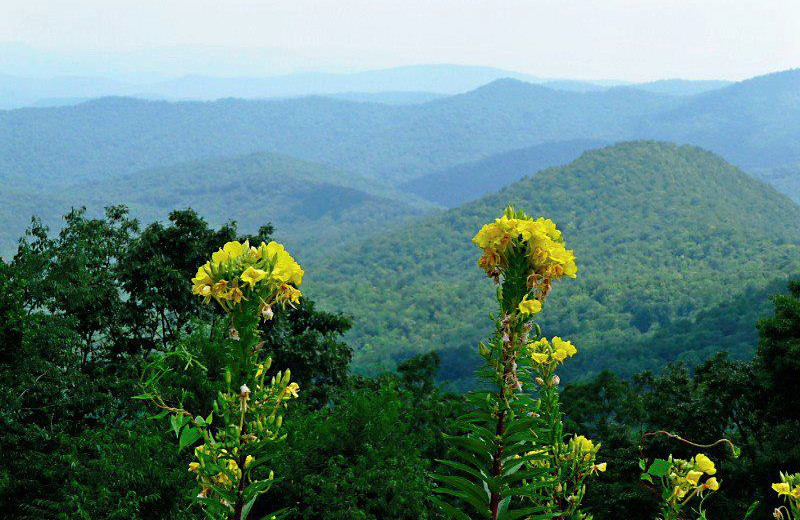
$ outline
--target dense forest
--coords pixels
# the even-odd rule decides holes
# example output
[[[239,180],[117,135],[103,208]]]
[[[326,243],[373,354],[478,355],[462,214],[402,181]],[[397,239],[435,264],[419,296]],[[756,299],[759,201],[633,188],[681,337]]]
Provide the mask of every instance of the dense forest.
[[[134,396],[141,390],[141,373],[153,355],[179,351],[202,356],[205,366],[176,364],[165,373],[165,388],[184,388],[183,403],[207,405],[224,385],[225,325],[218,309],[192,296],[187,282],[208,253],[229,239],[269,240],[273,228],[264,225],[257,236],[240,237],[233,225],[211,228],[192,211],[174,212],[167,223],[142,226],[119,207],[111,207],[103,219],[90,219],[80,210],[66,216],[66,227],[55,236],[34,221],[12,260],[0,264],[0,335],[2,339],[0,431],[5,444],[0,459],[0,505],[7,518],[122,518],[129,519],[196,518],[199,512],[192,504],[192,473],[185,470],[192,454],[175,449],[173,431]],[[435,381],[440,358],[433,352],[406,359],[395,371],[366,378],[347,373],[353,350],[341,339],[352,323],[340,314],[321,312],[305,298],[295,307],[263,324],[264,345],[282,367],[291,367],[302,398],[286,417],[286,438],[272,455],[276,480],[272,489],[254,504],[254,512],[287,508],[290,518],[329,519],[441,518],[429,500],[434,489],[429,473],[450,452],[442,434],[457,428],[455,418],[468,408],[463,396],[447,393]],[[714,518],[738,518],[757,499],[757,514],[763,518],[779,503],[769,487],[781,470],[800,466],[795,433],[800,426],[798,346],[800,342],[800,282],[791,282],[788,293],[781,290],[758,323],[758,339],[749,346],[756,356],[738,361],[719,353],[690,371],[683,363],[668,365],[661,373],[643,372],[628,380],[606,371],[562,390],[567,432],[581,432],[602,443],[599,452],[609,468],[590,485],[584,503],[597,519],[651,519],[659,501],[638,484],[638,448],[643,432],[656,429],[674,431],[701,444],[727,435],[742,449],[740,458],[731,458],[723,447],[708,450],[717,462],[721,489],[706,506]],[[682,448],[658,442],[646,444],[649,453],[682,455]]]

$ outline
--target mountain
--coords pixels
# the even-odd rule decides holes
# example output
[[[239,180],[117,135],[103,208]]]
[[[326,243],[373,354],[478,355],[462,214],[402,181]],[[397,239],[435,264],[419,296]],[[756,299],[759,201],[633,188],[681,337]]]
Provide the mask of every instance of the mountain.
[[[800,68],[754,78],[692,97],[684,104],[653,117],[645,117],[634,130],[637,136],[694,144],[711,150],[744,169],[773,167],[800,162],[800,149],[797,145],[800,141]]]
[[[250,98],[285,97],[307,95],[322,95],[347,92],[384,92],[389,91],[432,92],[442,94],[454,94],[469,91],[501,78],[512,78],[524,81],[539,81],[538,78],[518,72],[490,67],[447,64],[415,65],[347,73],[301,72],[278,76],[257,78],[235,77],[216,77],[191,75],[151,85],[148,91],[175,98],[202,99],[206,100],[228,97]]]
[[[575,159],[586,150],[607,145],[608,142],[593,140],[573,140],[546,143],[491,156],[481,160],[458,165],[402,183],[398,188],[445,207],[453,207],[498,190],[528,175],[532,175],[545,168],[568,163]]]
[[[779,191],[787,196],[799,204],[800,204],[800,163],[795,164],[780,166],[770,169],[756,169],[751,172],[758,178],[773,186]]]
[[[354,102],[316,97],[286,100],[254,101],[229,99],[212,102],[185,102],[175,103],[119,98],[109,98],[67,107],[24,109],[0,112],[0,180],[4,185],[37,183],[44,184],[97,180],[159,166],[208,158],[259,152],[276,152],[328,164],[385,182],[401,182],[433,171],[490,155],[549,141],[569,139],[614,140],[644,116],[674,106],[677,99],[619,87],[598,93],[565,92],[506,78],[467,93],[419,104],[393,105]]]
[[[348,92],[328,94],[326,97],[359,102],[382,103],[387,104],[398,105],[415,104],[424,103],[446,97],[446,95],[433,92],[403,91],[388,91],[384,92]]]
[[[8,109],[34,105],[44,99],[51,98],[88,98],[104,96],[111,94],[134,94],[137,90],[133,87],[118,81],[102,78],[67,76],[46,79],[38,78],[21,77],[4,74],[0,74],[0,109]]]
[[[547,169],[488,196],[373,237],[353,247],[340,249],[309,264],[308,289],[326,308],[352,312],[356,321],[350,340],[356,349],[356,366],[366,372],[389,366],[410,355],[435,349],[444,355],[443,378],[470,381],[472,356],[467,354],[490,331],[486,315],[493,310],[494,286],[476,265],[480,251],[469,241],[482,224],[496,218],[509,202],[533,215],[551,217],[563,231],[569,247],[575,249],[580,270],[578,279],[558,282],[541,315],[544,334],[570,337],[584,354],[567,376],[584,377],[606,367],[629,373],[653,363],[656,355],[648,353],[648,340],[678,323],[687,328],[704,310],[737,307],[730,302],[764,295],[759,289],[800,269],[800,208],[772,188],[756,180],[711,153],[695,147],[653,142],[629,142],[587,152],[567,166]],[[731,314],[716,335],[683,348],[707,352],[754,324]],[[659,363],[691,354],[687,351],[669,350],[658,354]],[[739,355],[754,348],[752,342],[726,344]]]
[[[674,79],[664,79],[650,82],[635,84],[636,88],[654,93],[667,95],[686,96],[698,94],[722,88],[731,85],[733,82],[721,80],[696,80]]]
[[[60,226],[60,217],[73,206],[86,205],[91,214],[98,214],[105,205],[126,204],[133,215],[146,222],[165,219],[171,210],[192,207],[215,226],[234,219],[243,231],[254,232],[263,224],[273,223],[282,240],[303,258],[322,254],[334,244],[346,240],[355,241],[371,232],[433,211],[430,204],[373,182],[326,166],[276,154],[262,153],[186,163],[141,172],[90,185],[73,185],[48,194],[18,189],[0,193],[0,253],[9,253],[34,213],[54,228]]]
[[[432,94],[449,95],[469,91],[501,78],[511,78],[531,82],[543,81],[531,75],[490,67],[443,64],[406,66],[346,73],[314,72],[300,72],[268,77],[214,76],[194,74],[158,81],[124,81],[102,77],[78,76],[30,77],[0,74],[0,110],[41,105],[51,99],[84,99],[115,96],[132,96],[146,99],[181,100],[214,100],[232,97],[246,99],[273,98],[287,98],[313,95],[338,96],[352,93],[381,95],[391,99],[391,93],[427,93],[430,100]]]

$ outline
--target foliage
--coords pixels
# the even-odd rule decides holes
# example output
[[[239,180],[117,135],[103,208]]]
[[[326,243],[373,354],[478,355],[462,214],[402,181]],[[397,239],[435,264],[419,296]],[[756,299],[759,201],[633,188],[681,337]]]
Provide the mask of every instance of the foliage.
[[[702,444],[710,444],[724,435],[741,448],[741,458],[720,460],[719,468],[725,479],[714,501],[706,505],[708,518],[741,518],[756,499],[751,517],[766,517],[781,504],[769,489],[777,474],[800,467],[800,454],[796,441],[796,433],[800,427],[800,409],[794,397],[799,373],[796,348],[800,334],[800,282],[790,282],[789,293],[774,296],[774,316],[759,321],[760,341],[753,361],[736,361],[723,354],[711,358],[691,372],[683,365],[670,365],[660,374],[644,373],[627,382],[609,373],[602,373],[590,382],[569,385],[565,390],[565,412],[572,423],[603,441],[605,455],[612,469],[636,458],[638,439],[648,430],[677,432]],[[630,473],[615,474],[611,471],[587,494],[587,501],[599,518],[615,518],[619,511],[631,511],[625,518],[652,518],[653,503],[638,490]],[[687,461],[697,454],[691,449],[677,447],[674,456]],[[654,442],[650,448],[665,453],[669,447]],[[612,441],[618,449],[606,451]]]
[[[225,387],[223,367],[227,360],[219,344],[227,328],[219,314],[191,295],[189,280],[212,244],[237,238],[235,226],[212,229],[191,210],[173,212],[169,224],[154,224],[142,230],[121,208],[110,208],[106,219],[90,219],[79,209],[68,214],[65,229],[55,238],[35,220],[11,263],[0,262],[0,432],[5,447],[0,457],[0,507],[6,518],[83,518],[170,519],[197,518],[189,508],[191,476],[186,470],[187,453],[180,454],[167,440],[167,433],[147,418],[140,404],[132,400],[143,364],[144,353],[186,351],[205,358],[207,372],[194,365],[185,373],[181,364],[163,380],[186,390],[185,403],[194,408],[207,407]],[[284,317],[281,312],[263,331],[265,343],[274,348],[274,355],[306,360],[300,381],[319,382],[319,388],[309,392],[322,399],[342,383],[351,351],[339,338],[350,324],[343,316],[317,312],[312,301],[304,299]],[[268,240],[269,226],[250,239]],[[325,361],[329,365],[312,370],[315,360]],[[282,358],[275,368],[286,371]],[[142,291],[134,297],[127,290]]]
[[[286,477],[277,481],[272,506],[277,507],[295,507],[298,519],[346,519],[355,518],[367,520],[440,518],[427,501],[431,486],[426,475],[432,459],[442,457],[446,449],[440,433],[451,431],[453,418],[464,411],[463,398],[443,394],[435,386],[431,373],[435,373],[435,358],[427,355],[409,360],[415,368],[403,371],[403,376],[385,375],[372,380],[355,378],[335,395],[328,406],[317,409],[309,408],[296,411],[286,427],[287,441],[282,444],[277,473]]]

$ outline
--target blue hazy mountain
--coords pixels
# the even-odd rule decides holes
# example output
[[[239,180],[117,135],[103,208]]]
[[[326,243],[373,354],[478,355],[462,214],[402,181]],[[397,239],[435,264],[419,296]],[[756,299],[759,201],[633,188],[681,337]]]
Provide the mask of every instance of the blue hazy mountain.
[[[229,99],[212,102],[183,102],[147,101],[125,98],[108,98],[68,107],[22,109],[0,112],[0,178],[6,183],[60,183],[103,178],[186,161],[266,151],[276,152],[328,164],[385,182],[403,182],[426,173],[501,152],[550,141],[573,139],[614,140],[627,134],[635,122],[676,105],[679,99],[625,88],[588,93],[562,91],[505,78],[466,93],[420,104],[400,105],[356,102],[318,97],[283,100],[245,100]]]
[[[800,162],[800,68],[757,77],[722,88],[690,97],[687,102],[654,117],[644,118],[633,131],[638,136],[695,144],[709,149],[721,155],[738,166],[747,169],[781,166]]]
[[[488,194],[548,167],[569,163],[581,155],[584,151],[605,146],[609,142],[596,140],[569,140],[545,143],[495,155],[476,161],[458,165],[408,181],[398,186],[403,190],[445,207],[452,207]]]

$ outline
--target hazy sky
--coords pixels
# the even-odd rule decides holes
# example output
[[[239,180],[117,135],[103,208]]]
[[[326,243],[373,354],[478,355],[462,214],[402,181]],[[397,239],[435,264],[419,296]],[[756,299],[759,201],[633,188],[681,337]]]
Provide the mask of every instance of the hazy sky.
[[[504,67],[544,77],[641,80],[668,77],[739,79],[771,71],[800,66],[800,0],[412,0],[394,1],[372,0],[293,0],[271,1],[217,0],[0,0],[0,42],[18,42],[61,55],[60,59],[120,61],[134,50],[139,61],[151,56],[154,62],[184,46],[225,47],[234,56],[250,56],[257,49],[274,60],[276,73],[297,69],[359,69],[418,63],[460,63]],[[218,61],[210,60],[204,73],[254,74],[260,69],[217,68]]]

